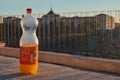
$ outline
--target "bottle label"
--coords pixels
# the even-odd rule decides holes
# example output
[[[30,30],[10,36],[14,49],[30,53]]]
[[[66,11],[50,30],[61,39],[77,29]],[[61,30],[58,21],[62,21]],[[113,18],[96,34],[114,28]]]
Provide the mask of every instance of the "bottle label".
[[[20,64],[37,64],[38,62],[38,45],[34,45],[36,46],[20,46]]]

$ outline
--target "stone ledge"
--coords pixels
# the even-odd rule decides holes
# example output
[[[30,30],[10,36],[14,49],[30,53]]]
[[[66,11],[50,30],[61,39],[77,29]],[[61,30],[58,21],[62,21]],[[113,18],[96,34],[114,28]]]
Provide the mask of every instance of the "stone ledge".
[[[88,69],[92,70],[101,71],[111,72],[116,73],[120,73],[120,60],[115,60],[105,59],[99,58],[85,57],[76,55],[72,55],[60,53],[51,52],[43,51],[39,51],[39,61],[58,64],[74,67]],[[19,49],[17,48],[1,47],[0,48],[0,54],[3,55],[8,56],[15,57],[19,58]]]

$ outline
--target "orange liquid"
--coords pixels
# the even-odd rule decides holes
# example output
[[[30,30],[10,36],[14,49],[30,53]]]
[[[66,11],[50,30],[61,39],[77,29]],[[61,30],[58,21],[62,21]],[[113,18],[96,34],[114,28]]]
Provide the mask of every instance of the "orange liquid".
[[[26,52],[27,49],[27,52],[33,52],[33,51],[36,51],[37,53],[36,53],[36,56],[35,59],[33,63],[30,62],[27,60],[27,62],[24,62],[25,60],[24,61],[21,61],[22,59],[26,57],[21,56],[21,54],[20,54],[20,72],[24,74],[35,74],[37,72],[37,69],[38,69],[38,45],[28,45],[27,46],[25,45],[25,46],[20,46],[20,53],[21,53],[21,49],[23,53],[23,51]],[[33,49],[31,50],[31,49]],[[23,50],[24,49],[24,50]],[[25,50],[25,51],[24,50]],[[30,51],[29,50],[30,50]],[[23,58],[22,57],[23,57]]]
[[[27,65],[24,64],[20,64],[20,72],[24,74],[35,74],[36,73],[38,68],[38,64],[30,65],[25,64]]]

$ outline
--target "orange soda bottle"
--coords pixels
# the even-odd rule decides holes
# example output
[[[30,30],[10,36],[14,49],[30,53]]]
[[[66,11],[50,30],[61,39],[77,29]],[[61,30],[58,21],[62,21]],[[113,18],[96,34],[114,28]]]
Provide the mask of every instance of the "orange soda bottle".
[[[35,74],[37,72],[38,66],[38,39],[36,35],[36,30],[38,26],[38,21],[32,14],[32,10],[33,9],[30,8],[26,9],[27,14],[26,15],[26,16],[21,19],[21,25],[23,33],[21,38],[20,41],[20,72],[24,74]]]

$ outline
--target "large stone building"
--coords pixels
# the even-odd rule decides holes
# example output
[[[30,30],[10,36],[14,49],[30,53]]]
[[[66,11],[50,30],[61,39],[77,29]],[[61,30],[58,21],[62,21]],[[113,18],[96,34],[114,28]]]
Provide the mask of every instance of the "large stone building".
[[[104,14],[101,14],[97,15],[94,17],[99,25],[98,29],[99,28],[100,30],[100,27],[103,27],[103,29],[109,29],[110,30],[115,28],[115,22],[114,17]]]
[[[40,46],[39,44],[40,49],[45,50],[59,50],[63,51],[66,49],[71,52],[71,48],[73,49],[72,51],[78,49],[78,52],[85,52],[87,53],[89,51],[94,52],[98,46],[101,49],[98,51],[102,51],[104,47],[109,47],[108,43],[109,44],[112,43],[112,37],[112,32],[115,32],[113,29],[115,28],[115,22],[114,17],[104,14],[98,14],[90,16],[85,15],[83,16],[77,16],[69,17],[71,16],[65,17],[67,16],[61,16],[58,14],[54,13],[52,9],[45,15],[44,15],[40,18],[38,18],[39,22],[40,23],[36,33],[37,33],[37,37],[38,35]],[[3,19],[3,22],[0,27],[0,36],[3,35],[0,38],[0,41],[5,41],[7,45],[7,46],[18,47],[19,47],[19,42],[22,32],[21,28],[20,27],[20,22],[21,18],[13,17],[7,17]],[[111,33],[111,35],[107,35],[110,33]],[[114,33],[114,35],[118,35],[115,33]],[[118,26],[119,28],[119,23]],[[108,31],[103,31],[106,30]],[[104,45],[106,46],[102,46],[103,45]],[[90,33],[91,31],[91,35]],[[115,39],[113,38],[114,39],[113,42]],[[111,31],[112,30],[114,31]]]
[[[49,22],[51,22],[55,24],[57,23],[61,23],[64,22],[66,26],[69,26],[70,24],[78,27],[83,26],[83,24],[89,23],[88,24],[89,26],[93,26],[91,25],[93,24],[97,26],[97,30],[101,30],[99,29],[106,30],[111,30],[115,28],[115,22],[114,17],[111,16],[106,14],[99,14],[94,16],[80,17],[77,16],[73,17],[69,17],[61,16],[58,14],[54,13],[52,9],[48,12],[48,13],[41,18],[41,23],[44,24],[49,24]]]

